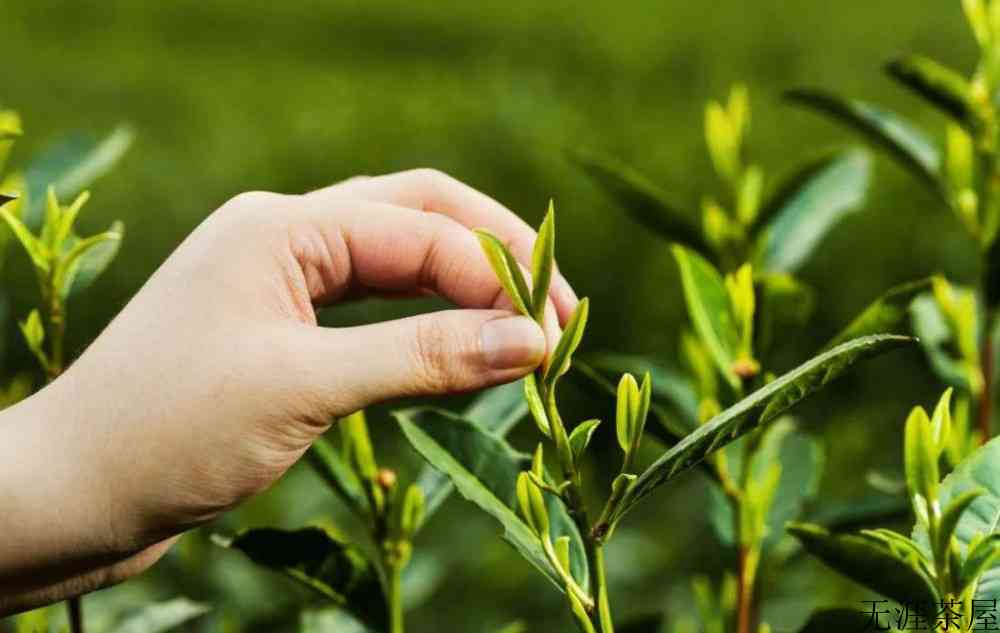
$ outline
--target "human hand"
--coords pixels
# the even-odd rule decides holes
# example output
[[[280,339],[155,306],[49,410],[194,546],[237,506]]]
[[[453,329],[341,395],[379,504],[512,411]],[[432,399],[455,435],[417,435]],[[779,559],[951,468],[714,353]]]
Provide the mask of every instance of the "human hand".
[[[178,533],[209,520],[272,484],[298,459],[334,418],[391,398],[470,391],[521,377],[537,366],[578,300],[565,280],[555,272],[543,331],[529,318],[515,316],[471,229],[484,226],[506,241],[518,260],[529,263],[534,231],[499,203],[451,178],[429,169],[353,180],[302,196],[261,193],[242,194],[225,204],[191,234],[70,369],[38,394],[0,415],[0,464],[13,465],[0,484],[0,503],[8,513],[0,549],[0,594],[16,591],[22,598],[0,603],[0,609],[44,603],[120,580],[155,562]],[[365,295],[403,296],[436,292],[461,308],[389,322],[346,328],[318,328],[314,308]]]

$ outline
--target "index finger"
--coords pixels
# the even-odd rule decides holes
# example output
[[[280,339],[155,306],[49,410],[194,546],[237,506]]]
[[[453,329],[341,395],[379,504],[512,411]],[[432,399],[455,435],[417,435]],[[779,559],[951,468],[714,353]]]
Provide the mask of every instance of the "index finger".
[[[436,170],[428,169],[417,169],[388,175],[365,178],[356,178],[307,194],[311,197],[354,197],[432,212],[447,216],[469,228],[486,228],[502,240],[523,266],[530,267],[532,249],[537,236],[535,231],[519,217],[497,201],[456,179]],[[553,273],[549,294],[555,307],[560,323],[564,324],[578,304],[578,298],[572,288],[556,267]]]

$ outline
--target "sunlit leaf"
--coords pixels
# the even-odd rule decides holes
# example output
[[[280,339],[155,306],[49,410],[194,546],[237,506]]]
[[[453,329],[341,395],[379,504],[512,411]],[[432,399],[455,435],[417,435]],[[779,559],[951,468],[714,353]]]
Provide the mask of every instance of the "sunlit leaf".
[[[525,558],[562,590],[562,582],[544,555],[539,540],[517,513],[517,480],[520,473],[530,467],[530,458],[513,450],[503,439],[485,432],[478,426],[450,412],[431,408],[415,408],[392,412],[405,436],[418,453],[432,465],[450,478],[461,495],[495,518],[505,529],[504,537]],[[574,576],[579,582],[586,578],[586,560],[579,534],[560,503],[549,507],[548,512],[552,518],[553,536],[570,536],[573,544],[571,550],[575,569]]]
[[[107,232],[77,241],[67,255],[61,273],[56,281],[64,299],[77,295],[88,288],[107,268],[117,255],[123,238],[124,228],[122,222],[115,222]]]
[[[783,207],[775,212],[773,220],[763,229],[756,246],[763,270],[791,272],[801,267],[828,233],[847,215],[858,210],[865,199],[870,176],[870,159],[865,151],[853,150],[844,153],[816,173],[800,187],[796,193],[788,197]]]
[[[886,152],[937,194],[947,200],[939,179],[941,160],[939,150],[924,132],[897,114],[861,101],[847,99],[819,90],[800,89],[787,92],[785,96],[792,102],[829,116],[857,132],[872,145]]]
[[[671,240],[681,242],[704,254],[712,253],[702,234],[700,224],[694,215],[678,209],[669,202],[667,193],[632,168],[611,159],[601,157],[582,151],[571,151],[570,158],[627,213],[638,222],[655,233]]]
[[[680,442],[668,450],[641,475],[623,502],[621,514],[660,485],[696,464],[715,451],[750,431],[776,419],[804,399],[828,384],[857,362],[886,352],[912,342],[910,338],[888,335],[877,335],[849,341],[812,359],[795,369],[777,378],[699,427]]]
[[[518,262],[500,240],[486,230],[480,229],[475,231],[485,255],[506,293],[519,313],[525,316],[532,316],[532,297]]]
[[[983,538],[1000,533],[1000,438],[990,441],[965,458],[940,484],[938,494],[941,506],[945,508],[976,489],[981,492],[962,513],[954,529],[954,537],[963,552],[967,552],[969,546],[977,536]],[[976,598],[985,600],[1000,599],[1000,560],[992,560],[982,575],[976,591]],[[911,537],[925,547],[929,547],[926,525],[918,521]]]
[[[178,627],[183,624],[203,615],[212,609],[209,605],[192,601],[186,598],[176,598],[165,602],[150,604],[129,617],[112,629],[112,633],[165,633]]]
[[[695,330],[706,347],[721,374],[734,389],[740,389],[740,380],[733,371],[733,365],[738,355],[739,337],[737,328],[731,309],[729,296],[721,276],[714,266],[696,253],[679,245],[674,245],[671,249],[678,264],[689,317]]]
[[[928,291],[931,286],[930,279],[922,279],[893,287],[873,302],[846,327],[827,344],[825,348],[831,348],[848,340],[873,334],[892,333],[900,333],[901,325],[907,321],[910,305],[920,293]]]
[[[572,356],[581,342],[586,326],[589,313],[589,302],[588,298],[582,298],[567,322],[555,349],[552,353],[543,379],[550,385],[554,384],[555,380],[568,371],[572,360]]]
[[[536,320],[540,321],[543,316],[554,266],[554,251],[555,235],[554,210],[552,202],[550,201],[549,209],[539,229],[537,239],[533,249],[532,264],[532,276],[533,288],[531,293],[532,305],[532,312]]]

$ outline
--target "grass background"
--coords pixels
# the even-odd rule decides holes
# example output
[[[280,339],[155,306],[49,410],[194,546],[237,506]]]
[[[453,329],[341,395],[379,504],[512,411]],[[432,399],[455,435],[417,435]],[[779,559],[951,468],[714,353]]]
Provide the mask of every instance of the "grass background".
[[[780,102],[783,89],[820,85],[891,106],[940,132],[943,121],[882,75],[882,62],[901,52],[920,51],[968,72],[977,55],[957,2],[847,1],[837,3],[721,0],[708,4],[681,1],[498,3],[287,0],[281,3],[178,0],[172,2],[7,0],[0,29],[0,102],[23,112],[27,135],[15,152],[15,164],[71,130],[103,132],[122,120],[134,124],[139,138],[119,169],[99,182],[81,223],[87,233],[121,217],[128,227],[120,259],[92,292],[72,306],[70,341],[77,351],[87,344],[196,224],[231,195],[254,188],[298,193],[357,174],[377,174],[418,166],[439,168],[492,195],[535,224],[552,196],[559,212],[558,260],[577,290],[593,300],[586,350],[646,351],[672,358],[684,316],[675,268],[664,243],[629,221],[563,159],[565,146],[603,150],[643,169],[693,211],[702,193],[717,189],[704,148],[700,122],[705,100],[724,96],[733,81],[749,83],[753,110],[751,150],[772,176],[832,145],[852,142],[839,129]],[[971,245],[937,202],[896,167],[880,158],[866,209],[836,228],[801,275],[818,290],[819,310],[810,331],[787,333],[787,362],[802,360],[886,286],[942,270],[960,280],[975,274]],[[412,615],[412,631],[483,631],[516,617],[525,617],[535,630],[570,630],[561,602],[497,537],[494,524],[455,500],[424,534],[419,546],[445,569],[441,583]],[[918,352],[903,352],[867,365],[801,409],[808,429],[829,439],[824,500],[849,499],[865,489],[861,465],[898,468],[903,417],[913,402],[932,403],[939,392]],[[622,530],[611,557],[614,598],[624,613],[666,609],[677,615],[688,610],[687,584],[696,570],[715,574],[730,562],[705,529],[703,482],[689,476],[678,486],[660,493]],[[151,574],[89,600],[94,626],[148,599],[183,593],[219,606],[200,628],[289,629],[303,593],[206,543],[203,532],[192,536]],[[765,614],[778,629],[792,629],[813,604],[854,603],[868,596],[803,558],[778,579],[764,577]],[[210,529],[272,524],[292,527],[339,511],[311,473],[299,468],[272,491]],[[374,321],[429,307],[373,301],[332,310],[323,318],[330,324]],[[16,316],[25,313],[33,297],[23,255],[12,251],[4,273]],[[372,422],[387,464],[417,464],[380,410]],[[8,369],[30,363],[23,347],[9,331]],[[579,411],[595,406],[580,394],[568,394]],[[602,456],[614,461],[609,434]]]

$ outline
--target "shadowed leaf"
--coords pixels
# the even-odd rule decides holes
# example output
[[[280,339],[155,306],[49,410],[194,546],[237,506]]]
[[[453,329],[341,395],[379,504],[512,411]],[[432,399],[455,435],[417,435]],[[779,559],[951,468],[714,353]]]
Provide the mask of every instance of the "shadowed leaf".
[[[826,350],[849,340],[863,336],[885,333],[898,333],[899,326],[907,320],[910,304],[921,293],[929,290],[931,286],[931,279],[922,279],[893,287],[871,304],[825,346]]]
[[[847,99],[819,90],[800,89],[784,93],[786,98],[791,102],[824,114],[856,131],[872,145],[886,152],[947,202],[947,197],[939,180],[941,160],[938,148],[920,129],[896,114],[861,101]]]
[[[932,59],[918,55],[912,55],[890,62],[886,67],[886,72],[891,76],[945,112],[973,133],[981,129],[984,123],[973,98],[970,84],[962,75]]]
[[[628,214],[638,222],[655,233],[668,239],[681,242],[704,254],[712,252],[705,240],[698,222],[693,216],[674,207],[667,199],[668,194],[637,171],[612,159],[599,157],[591,153],[575,150],[569,153],[570,158]]]

